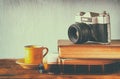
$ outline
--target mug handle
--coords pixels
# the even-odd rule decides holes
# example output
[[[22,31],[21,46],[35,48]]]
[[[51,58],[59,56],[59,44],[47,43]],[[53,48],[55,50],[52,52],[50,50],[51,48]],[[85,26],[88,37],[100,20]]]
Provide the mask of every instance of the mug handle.
[[[43,50],[46,49],[46,51],[44,55],[42,56],[45,57],[46,56],[48,52],[48,48],[47,47],[43,47]]]

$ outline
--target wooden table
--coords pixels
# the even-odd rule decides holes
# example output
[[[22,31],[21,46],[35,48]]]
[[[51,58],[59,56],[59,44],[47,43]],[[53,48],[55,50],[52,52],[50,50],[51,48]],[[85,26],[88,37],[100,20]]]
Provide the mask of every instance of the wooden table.
[[[93,74],[89,74],[75,75],[60,75],[62,74],[56,75],[54,75],[50,74],[52,75],[45,73],[47,74],[40,74],[38,70],[32,70],[24,69],[19,65],[15,63],[16,59],[0,59],[0,79],[11,79],[18,78],[25,79],[25,78],[29,79],[27,78],[32,79],[120,79],[120,73],[118,72],[119,73],[107,74],[101,74],[97,75]]]

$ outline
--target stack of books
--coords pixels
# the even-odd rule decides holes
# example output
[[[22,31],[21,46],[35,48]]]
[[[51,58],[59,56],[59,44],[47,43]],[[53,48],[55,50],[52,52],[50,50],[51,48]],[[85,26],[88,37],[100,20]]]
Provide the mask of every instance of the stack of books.
[[[110,73],[114,72],[119,71],[120,67],[119,69],[120,63],[119,65],[120,55],[120,40],[112,40],[110,44],[100,44],[94,43],[96,44],[91,43],[77,44],[73,44],[71,41],[67,40],[58,40],[58,48],[59,54],[58,63],[59,63],[62,70],[61,71],[62,73],[66,73],[73,74],[73,73],[77,74],[84,73]]]

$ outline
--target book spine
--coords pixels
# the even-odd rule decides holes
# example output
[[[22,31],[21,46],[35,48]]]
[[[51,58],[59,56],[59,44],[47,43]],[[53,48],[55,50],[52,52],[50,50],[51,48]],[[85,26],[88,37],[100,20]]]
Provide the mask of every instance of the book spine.
[[[106,47],[107,46],[97,47],[93,46],[89,47],[84,46],[82,47],[78,46],[80,47],[76,46],[77,47],[71,46],[66,47],[68,46],[64,47],[59,47],[59,56],[62,58],[92,58],[92,59],[96,58],[100,58],[105,59],[103,58],[112,59],[119,59],[120,57],[120,47],[118,46],[117,46],[111,47],[113,46],[109,47],[108,46]]]

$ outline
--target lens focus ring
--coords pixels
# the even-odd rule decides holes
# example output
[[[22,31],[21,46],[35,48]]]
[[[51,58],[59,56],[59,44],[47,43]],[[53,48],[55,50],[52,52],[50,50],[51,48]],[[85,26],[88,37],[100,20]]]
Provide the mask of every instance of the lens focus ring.
[[[83,23],[76,23],[74,24],[73,24],[69,27],[68,32],[68,36],[69,38],[72,42],[77,44],[86,42],[87,40],[88,42],[89,36],[89,26],[87,24]]]

